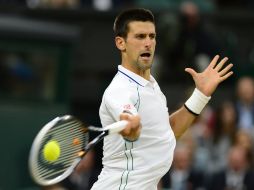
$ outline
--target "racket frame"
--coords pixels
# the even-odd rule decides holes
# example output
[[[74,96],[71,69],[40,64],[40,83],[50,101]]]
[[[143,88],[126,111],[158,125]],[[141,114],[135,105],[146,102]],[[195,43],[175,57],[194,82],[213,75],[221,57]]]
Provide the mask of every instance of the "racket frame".
[[[46,124],[39,132],[33,141],[29,156],[28,164],[31,176],[36,183],[42,186],[48,186],[56,184],[62,181],[68,177],[74,170],[75,168],[88,151],[91,149],[106,136],[112,134],[117,133],[124,129],[128,123],[127,121],[123,120],[114,123],[103,128],[96,127],[92,126],[87,127],[89,131],[101,132],[101,134],[100,134],[91,141],[81,150],[80,151],[79,157],[75,158],[73,162],[70,167],[66,169],[66,171],[60,175],[52,179],[49,179],[45,180],[37,177],[35,173],[36,173],[37,167],[37,162],[39,158],[39,154],[41,147],[41,143],[44,137],[52,127],[53,127],[59,122],[62,120],[74,119],[78,121],[76,118],[70,115],[65,115],[63,116],[57,117]],[[83,123],[79,121],[81,124]]]

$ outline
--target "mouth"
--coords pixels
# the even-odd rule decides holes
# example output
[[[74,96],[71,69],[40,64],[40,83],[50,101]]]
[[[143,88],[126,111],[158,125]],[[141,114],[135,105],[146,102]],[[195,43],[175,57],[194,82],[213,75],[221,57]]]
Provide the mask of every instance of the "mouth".
[[[139,56],[142,56],[140,57],[146,60],[149,60],[152,55],[150,54],[152,53],[147,52],[145,53],[143,53]]]

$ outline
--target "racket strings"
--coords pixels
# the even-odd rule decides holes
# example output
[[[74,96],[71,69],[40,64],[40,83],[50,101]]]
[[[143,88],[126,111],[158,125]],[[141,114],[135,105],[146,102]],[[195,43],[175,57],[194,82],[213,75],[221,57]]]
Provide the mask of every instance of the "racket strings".
[[[60,147],[60,152],[61,150],[60,156],[56,161],[52,162],[46,161],[45,159],[41,159],[44,161],[38,163],[37,167],[38,175],[39,178],[48,179],[52,179],[60,175],[65,172],[67,168],[68,168],[73,164],[74,160],[78,158],[78,154],[87,143],[88,141],[88,133],[85,133],[84,127],[83,127],[81,123],[75,120],[71,120],[69,121],[65,121],[57,123],[48,133],[43,139],[42,142],[45,140],[46,142],[45,141],[46,144],[50,136],[51,140],[55,140],[59,143]],[[44,145],[42,143],[42,148],[40,150],[39,154],[42,158],[43,156],[43,147]],[[78,138],[78,142],[74,143],[75,138],[77,140]]]

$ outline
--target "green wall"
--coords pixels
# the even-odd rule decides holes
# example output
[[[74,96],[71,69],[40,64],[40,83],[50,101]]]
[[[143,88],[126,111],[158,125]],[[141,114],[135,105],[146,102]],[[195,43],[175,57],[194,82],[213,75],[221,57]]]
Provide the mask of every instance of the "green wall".
[[[0,156],[1,154],[0,162],[1,166],[0,173],[0,189],[3,190],[30,189],[28,188],[36,185],[33,182],[30,177],[28,169],[28,163],[29,151],[34,138],[41,127],[49,121],[57,116],[68,113],[68,108],[63,105],[15,105],[8,104],[0,106],[0,133],[1,137],[0,139],[1,151]]]

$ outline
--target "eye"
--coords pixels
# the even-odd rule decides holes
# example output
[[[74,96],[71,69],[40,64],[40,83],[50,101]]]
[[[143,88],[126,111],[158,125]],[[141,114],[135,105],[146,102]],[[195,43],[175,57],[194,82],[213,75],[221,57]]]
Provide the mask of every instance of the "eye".
[[[155,39],[156,38],[156,34],[151,34],[149,35],[150,39]]]
[[[147,36],[144,34],[137,34],[136,37],[138,39],[143,39]]]

